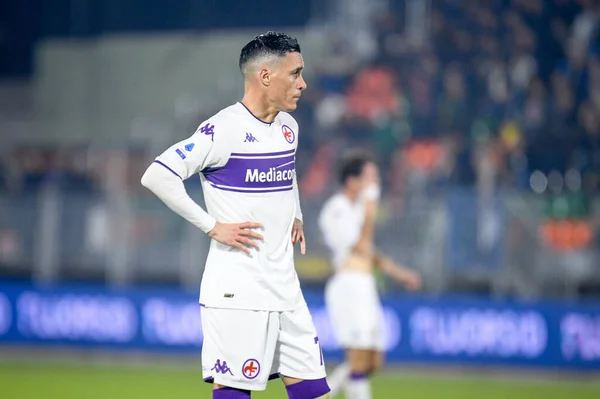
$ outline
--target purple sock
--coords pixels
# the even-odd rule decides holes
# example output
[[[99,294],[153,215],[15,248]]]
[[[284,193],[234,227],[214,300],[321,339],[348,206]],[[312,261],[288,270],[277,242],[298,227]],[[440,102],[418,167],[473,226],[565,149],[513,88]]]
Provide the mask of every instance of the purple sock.
[[[213,390],[213,399],[250,399],[252,393],[248,390],[243,390],[227,387],[222,388]]]
[[[313,399],[318,398],[331,391],[330,390],[325,378],[317,380],[305,380],[295,384],[290,385],[286,387],[289,399]]]
[[[349,379],[354,381],[368,379],[368,373],[360,372],[351,372]]]

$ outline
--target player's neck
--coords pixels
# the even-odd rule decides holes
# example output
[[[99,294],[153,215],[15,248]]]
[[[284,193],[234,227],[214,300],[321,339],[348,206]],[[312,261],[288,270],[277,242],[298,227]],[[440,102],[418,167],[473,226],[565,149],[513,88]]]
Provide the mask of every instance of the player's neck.
[[[342,194],[348,198],[352,203],[356,202],[358,198],[358,195],[351,190],[346,188],[342,189]]]
[[[247,91],[244,96],[241,102],[256,118],[266,123],[272,123],[275,119],[279,112],[279,111],[270,104],[268,100],[259,94],[252,93]]]

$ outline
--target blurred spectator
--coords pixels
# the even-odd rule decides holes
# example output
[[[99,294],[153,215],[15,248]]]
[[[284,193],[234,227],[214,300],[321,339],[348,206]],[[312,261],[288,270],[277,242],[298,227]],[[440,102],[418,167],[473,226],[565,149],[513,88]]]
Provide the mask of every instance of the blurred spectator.
[[[515,30],[515,45],[511,59],[509,63],[509,67],[512,87],[518,92],[526,90],[537,71],[537,62],[531,53],[535,47],[535,38],[531,30],[525,26],[519,25]]]
[[[577,134],[579,142],[578,145],[579,149],[577,162],[574,166],[581,170],[591,170],[600,171],[600,119],[597,112],[591,103],[587,102],[580,106],[578,116],[579,130]]]
[[[583,7],[572,23],[570,39],[573,43],[579,43],[584,48],[588,48],[594,38],[598,33],[598,27],[600,15],[599,16],[600,8],[600,4],[593,0],[578,0],[577,3]]]
[[[545,121],[549,118],[548,109],[548,100],[546,91],[542,81],[538,78],[531,82],[522,108],[522,125],[527,137],[526,141],[530,142],[536,135],[541,134],[545,125]]]
[[[467,134],[470,125],[470,118],[471,118],[464,78],[462,73],[457,64],[454,64],[447,67],[444,74],[443,83],[443,90],[437,108],[437,117],[438,121],[437,130],[440,134],[451,133]]]
[[[600,59],[597,55],[588,61],[588,78],[587,97],[591,102],[594,108],[594,112],[600,115]]]
[[[374,121],[387,115],[399,112],[401,105],[399,99],[399,95],[396,85],[396,78],[393,72],[388,68],[380,66],[372,66],[365,69],[358,74],[350,87],[348,94],[348,110],[351,116]]]
[[[435,54],[428,52],[419,57],[412,68],[409,76],[407,85],[410,93],[411,117],[413,133],[417,135],[424,135],[429,136],[435,134],[434,114],[436,110],[435,96],[435,91],[437,84],[437,78],[439,71],[439,64]]]
[[[556,136],[567,136],[569,132],[569,127],[574,121],[576,101],[575,94],[572,87],[566,77],[559,73],[555,73],[552,77],[552,87],[553,101],[551,117],[548,121],[549,134],[552,134]]]
[[[491,129],[495,129],[500,123],[507,113],[509,105],[509,83],[505,65],[500,59],[493,59],[486,64],[485,69],[480,72],[485,78],[483,84],[484,88],[481,89],[481,95],[480,100],[481,104],[479,108],[481,111],[480,118],[486,116]]]

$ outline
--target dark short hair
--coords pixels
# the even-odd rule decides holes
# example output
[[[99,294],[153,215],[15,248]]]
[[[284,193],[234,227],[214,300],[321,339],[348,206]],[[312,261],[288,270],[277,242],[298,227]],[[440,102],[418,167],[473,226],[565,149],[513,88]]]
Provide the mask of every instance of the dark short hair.
[[[262,56],[269,55],[275,55],[279,57],[283,57],[288,53],[296,52],[300,53],[301,51],[297,39],[283,33],[270,31],[256,37],[244,46],[241,51],[239,59],[239,65],[240,71],[244,72],[244,67],[250,62]]]
[[[366,164],[370,163],[374,161],[372,157],[368,152],[360,150],[356,150],[350,152],[343,156],[339,164],[338,175],[339,180],[340,184],[345,185],[348,178],[351,177],[357,177],[361,175]]]

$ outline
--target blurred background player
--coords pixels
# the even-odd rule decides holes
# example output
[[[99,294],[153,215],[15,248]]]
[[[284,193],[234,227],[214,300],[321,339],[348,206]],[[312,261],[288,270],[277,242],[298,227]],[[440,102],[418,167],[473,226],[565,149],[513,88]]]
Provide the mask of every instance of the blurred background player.
[[[420,276],[414,272],[400,266],[377,250],[374,244],[374,232],[377,211],[380,195],[379,169],[367,154],[354,151],[343,159],[339,171],[339,178],[342,188],[325,203],[319,218],[319,225],[326,245],[331,252],[335,274],[328,282],[326,288],[326,303],[338,341],[345,350],[346,362],[339,366],[330,376],[329,381],[333,397],[344,385],[347,399],[371,399],[369,376],[382,365],[384,348],[383,335],[383,315],[374,273],[377,268],[410,290],[420,289],[421,283]]]
[[[295,110],[301,93],[307,87],[302,75],[304,65],[297,40],[285,34],[269,32],[252,39],[241,51],[239,65],[244,79],[245,89],[242,101],[228,107],[202,123],[193,136],[172,146],[153,162],[142,178],[143,185],[150,189],[170,208],[208,234],[212,239],[200,290],[204,339],[202,351],[203,375],[206,382],[214,382],[213,399],[249,399],[251,390],[264,390],[270,378],[281,375],[291,399],[315,399],[328,393],[323,360],[315,328],[302,293],[294,266],[293,245],[298,241],[305,252],[301,212],[294,168],[297,143],[298,124],[287,112]],[[187,195],[183,180],[200,173],[208,214]]]

